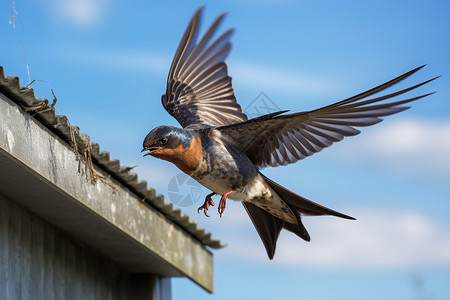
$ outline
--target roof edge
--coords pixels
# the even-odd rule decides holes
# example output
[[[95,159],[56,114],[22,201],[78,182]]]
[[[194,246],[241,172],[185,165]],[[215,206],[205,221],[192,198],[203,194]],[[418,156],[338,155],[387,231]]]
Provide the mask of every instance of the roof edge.
[[[155,189],[147,187],[147,181],[138,179],[138,175],[130,171],[132,167],[121,166],[119,159],[111,159],[108,151],[100,150],[99,143],[92,143],[89,136],[80,132],[79,127],[71,125],[67,117],[63,115],[56,115],[54,106],[56,103],[56,97],[50,105],[48,99],[36,98],[35,93],[33,88],[21,86],[19,78],[14,76],[5,76],[3,67],[0,65],[0,91],[11,100],[20,106],[29,114],[71,146],[77,154],[77,159],[85,162],[89,165],[94,164],[100,168],[141,198],[143,202],[149,204],[183,229],[204,245],[214,249],[218,249],[226,246],[226,244],[221,243],[219,239],[212,237],[211,233],[206,232],[204,228],[198,226],[197,222],[189,218],[188,214],[183,214],[179,208],[174,208],[172,203],[164,199],[163,195],[157,194]],[[98,179],[103,180],[95,172],[94,168],[89,169],[84,172],[87,179],[94,183]]]

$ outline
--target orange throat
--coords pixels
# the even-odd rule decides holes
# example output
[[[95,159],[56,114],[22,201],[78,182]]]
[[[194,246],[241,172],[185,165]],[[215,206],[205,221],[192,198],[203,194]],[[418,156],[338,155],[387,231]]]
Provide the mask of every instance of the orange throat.
[[[177,148],[171,149],[162,149],[154,152],[151,155],[157,158],[165,160],[170,162],[177,166],[180,170],[189,175],[193,173],[199,167],[204,155],[204,151],[202,147],[201,142],[199,137],[195,137],[191,142],[188,147],[184,148],[182,143]]]

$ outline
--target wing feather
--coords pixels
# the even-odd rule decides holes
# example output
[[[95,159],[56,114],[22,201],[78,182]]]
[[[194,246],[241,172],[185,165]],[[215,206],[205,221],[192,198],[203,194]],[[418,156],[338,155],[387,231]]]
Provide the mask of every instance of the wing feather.
[[[401,112],[409,108],[406,104],[428,96],[433,93],[425,94],[401,100],[384,103],[379,103],[413,90],[439,77],[437,77],[398,91],[371,99],[367,98],[388,88],[412,75],[424,66],[421,66],[376,87],[352,97],[318,109],[305,112],[282,115],[278,113],[272,114],[236,124],[224,126],[217,128],[226,139],[251,159],[259,167],[286,165],[308,157],[335,143],[344,139],[344,137],[358,135],[360,131],[353,127],[363,127],[373,125],[381,122],[383,117]]]
[[[195,13],[184,34],[175,55],[169,72],[166,91],[161,100],[164,107],[183,127],[196,128],[221,126],[246,121],[247,117],[236,100],[231,79],[228,75],[228,70],[225,60],[231,50],[231,45],[229,41],[233,31],[231,28],[214,40],[213,37],[223,19],[226,14],[219,15],[198,43],[200,22],[203,8],[201,7]]]

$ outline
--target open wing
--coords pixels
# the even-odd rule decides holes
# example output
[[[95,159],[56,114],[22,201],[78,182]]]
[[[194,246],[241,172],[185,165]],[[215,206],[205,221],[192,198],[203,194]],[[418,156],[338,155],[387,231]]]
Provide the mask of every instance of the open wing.
[[[251,159],[254,164],[260,167],[287,165],[312,155],[331,145],[336,142],[341,141],[344,137],[356,135],[361,132],[353,127],[371,126],[382,121],[381,117],[397,113],[410,108],[402,105],[427,96],[432,93],[398,101],[385,103],[380,102],[408,92],[433,80],[437,77],[405,89],[389,94],[370,99],[367,98],[405,79],[423,67],[423,65],[379,86],[347,99],[322,108],[311,111],[282,115],[283,112],[274,113],[236,124],[221,127],[217,128],[228,141]]]
[[[187,28],[177,50],[168,75],[166,94],[162,96],[162,103],[164,107],[183,127],[196,128],[210,126],[219,126],[246,121],[247,117],[242,110],[235,97],[231,79],[227,72],[227,66],[224,61],[231,50],[231,44],[229,40],[233,31],[231,28],[213,41],[212,37],[225,14],[220,15],[211,26],[198,43],[197,39],[199,32],[199,25],[202,11],[202,7],[197,10]]]

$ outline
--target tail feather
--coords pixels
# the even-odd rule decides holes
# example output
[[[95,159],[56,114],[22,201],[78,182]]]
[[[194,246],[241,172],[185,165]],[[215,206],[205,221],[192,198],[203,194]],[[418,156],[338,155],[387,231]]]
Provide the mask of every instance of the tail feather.
[[[318,204],[303,197],[294,193],[271,180],[265,176],[261,174],[261,175],[267,182],[272,189],[281,196],[282,199],[290,206],[295,208],[295,212],[299,212],[304,215],[314,215],[312,216],[321,215],[331,215],[347,219],[355,220],[355,218],[338,212]]]
[[[276,247],[276,243],[280,233],[283,228],[292,232],[306,241],[310,241],[310,236],[301,221],[301,215],[331,215],[343,218],[355,220],[354,218],[330,209],[313,202],[290,191],[269,179],[261,174],[274,191],[283,199],[295,214],[297,218],[298,224],[294,224],[286,222],[276,217],[259,207],[247,202],[242,202],[264,245],[270,259],[273,259]]]
[[[275,217],[266,211],[251,203],[247,202],[242,202],[243,205],[247,212],[259,235],[266,249],[268,255],[271,260],[274,255],[276,246],[276,242],[283,226],[284,221],[280,219]]]

